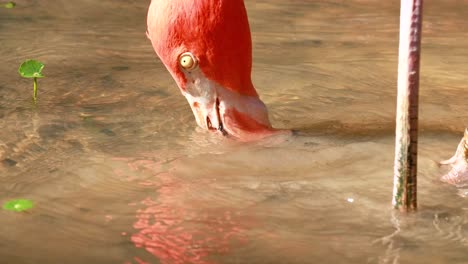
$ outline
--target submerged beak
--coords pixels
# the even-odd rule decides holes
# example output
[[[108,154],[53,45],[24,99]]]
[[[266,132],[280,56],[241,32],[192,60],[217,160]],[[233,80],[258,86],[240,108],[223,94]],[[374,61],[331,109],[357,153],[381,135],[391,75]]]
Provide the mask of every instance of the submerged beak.
[[[233,90],[223,87],[208,79],[200,72],[195,72],[190,75],[193,80],[187,82],[185,89],[182,89],[182,93],[186,97],[195,116],[197,123],[201,128],[216,132],[226,136],[231,136],[243,140],[253,140],[274,134],[278,131],[273,129],[270,124],[266,107],[262,101],[256,96],[243,95]]]
[[[448,160],[440,162],[441,165],[451,165],[451,170],[445,175],[441,179],[441,180],[450,184],[462,186],[468,184],[468,127],[465,130],[464,136],[461,140],[453,157]]]

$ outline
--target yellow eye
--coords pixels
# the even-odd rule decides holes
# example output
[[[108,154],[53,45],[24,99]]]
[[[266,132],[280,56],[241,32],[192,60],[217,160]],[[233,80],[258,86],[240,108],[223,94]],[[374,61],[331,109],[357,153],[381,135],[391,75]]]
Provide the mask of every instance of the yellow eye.
[[[198,65],[198,63],[194,56],[189,52],[188,52],[181,54],[179,58],[179,62],[180,66],[186,70],[191,70],[195,69]]]

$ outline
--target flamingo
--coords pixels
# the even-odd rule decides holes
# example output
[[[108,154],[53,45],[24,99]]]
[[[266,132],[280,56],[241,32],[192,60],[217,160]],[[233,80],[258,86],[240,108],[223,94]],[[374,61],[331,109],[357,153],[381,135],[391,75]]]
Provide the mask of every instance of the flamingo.
[[[273,128],[270,123],[266,106],[259,97],[251,81],[252,55],[252,45],[251,36],[247,14],[243,0],[152,0],[147,14],[147,34],[157,55],[170,73],[190,105],[198,125],[203,129],[244,141],[254,140],[282,132]]]
[[[450,159],[440,162],[441,165],[451,165],[451,170],[440,179],[443,181],[455,185],[460,186],[464,186],[468,184],[468,127],[465,131],[464,136],[461,140],[454,155]]]

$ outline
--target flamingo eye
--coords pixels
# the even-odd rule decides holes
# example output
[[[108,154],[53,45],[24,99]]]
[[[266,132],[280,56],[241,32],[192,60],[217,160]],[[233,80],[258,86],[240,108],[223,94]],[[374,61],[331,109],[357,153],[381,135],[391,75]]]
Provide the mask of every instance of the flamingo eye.
[[[188,71],[193,70],[198,66],[198,62],[194,56],[190,52],[186,52],[186,53],[181,54],[179,58],[179,63],[181,67]]]

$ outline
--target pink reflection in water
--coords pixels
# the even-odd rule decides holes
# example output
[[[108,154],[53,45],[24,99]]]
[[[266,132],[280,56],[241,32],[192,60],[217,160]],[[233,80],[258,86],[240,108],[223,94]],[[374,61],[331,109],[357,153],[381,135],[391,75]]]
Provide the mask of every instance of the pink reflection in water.
[[[127,160],[129,166],[132,170],[148,172],[155,174],[153,178],[137,183],[144,188],[153,188],[155,192],[154,198],[148,197],[139,203],[145,207],[136,211],[137,221],[132,226],[138,231],[131,236],[131,241],[138,247],[144,248],[148,252],[158,258],[161,263],[173,264],[186,263],[202,264],[215,263],[208,257],[228,253],[233,245],[239,245],[245,243],[247,239],[246,230],[246,219],[233,209],[222,207],[217,207],[205,199],[197,197],[197,193],[203,193],[206,189],[206,183],[200,182],[185,182],[170,172],[162,172],[161,163],[153,160],[141,160],[131,161]],[[140,259],[134,259],[138,263],[147,263]],[[174,167],[174,161],[170,164]]]

